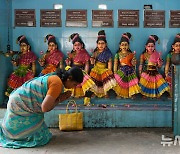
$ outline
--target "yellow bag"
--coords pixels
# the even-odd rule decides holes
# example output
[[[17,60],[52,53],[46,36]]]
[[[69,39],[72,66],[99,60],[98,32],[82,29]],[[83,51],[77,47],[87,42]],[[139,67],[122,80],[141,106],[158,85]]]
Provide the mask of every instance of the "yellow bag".
[[[59,129],[65,131],[80,130],[84,129],[83,128],[83,112],[78,112],[77,110],[77,106],[75,101],[73,100],[72,100],[68,102],[66,109],[66,113],[64,114],[59,114]],[[68,113],[68,108],[69,104],[73,104],[75,107],[75,112],[73,113]]]

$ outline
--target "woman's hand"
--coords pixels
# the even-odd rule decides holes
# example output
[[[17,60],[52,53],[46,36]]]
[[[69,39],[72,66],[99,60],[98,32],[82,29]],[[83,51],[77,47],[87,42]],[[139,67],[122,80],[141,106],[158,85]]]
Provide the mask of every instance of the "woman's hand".
[[[71,91],[67,91],[65,92],[60,94],[58,98],[55,100],[55,98],[49,95],[46,95],[46,96],[41,105],[42,111],[43,112],[47,112],[53,109],[58,103],[63,101],[69,98],[70,97],[72,92]]]
[[[71,96],[72,92],[71,91],[67,91],[65,92],[60,94],[57,100],[57,101],[61,102],[67,99]]]

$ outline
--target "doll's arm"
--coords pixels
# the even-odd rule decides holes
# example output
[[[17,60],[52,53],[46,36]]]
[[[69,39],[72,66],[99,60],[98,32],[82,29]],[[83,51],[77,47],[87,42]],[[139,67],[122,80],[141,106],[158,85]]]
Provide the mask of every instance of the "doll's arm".
[[[36,66],[35,62],[32,62],[32,71],[35,76]]]
[[[73,59],[73,56],[71,52],[68,52],[67,54],[68,56],[65,61],[67,66],[71,66],[71,63]]]
[[[40,57],[38,61],[41,67],[43,67],[45,64],[46,54],[45,54],[43,55],[42,55],[41,59]]]
[[[112,58],[110,58],[108,62],[108,69],[112,71]]]
[[[89,62],[88,60],[85,64],[85,72],[88,73],[89,71]]]
[[[159,58],[157,63],[159,68],[161,68],[163,64],[163,60],[160,58]]]
[[[94,65],[95,64],[95,60],[94,57],[90,57],[90,61],[91,65]]]
[[[119,60],[119,55],[120,54],[116,53],[114,59],[114,64],[113,69],[114,73],[116,73],[118,68]]]
[[[67,66],[70,66],[71,64],[71,60],[68,58],[67,57],[65,61]]]
[[[59,63],[59,68],[62,69],[64,68],[63,62],[63,58],[62,58]]]
[[[165,67],[165,76],[169,75],[168,74],[170,62],[168,61],[167,60]]]
[[[12,58],[11,62],[13,65],[14,66],[18,66],[18,64],[17,60],[16,60]]]
[[[131,62],[133,66],[136,66],[137,62],[135,55],[134,54],[132,61]]]
[[[91,57],[90,56],[90,61],[91,65],[94,65],[95,63],[95,51]]]
[[[144,61],[143,54],[141,54],[140,59],[139,72],[140,75],[142,72],[143,65]]]
[[[113,70],[115,74],[117,72],[118,64],[118,59],[115,58],[114,61],[114,65]]]

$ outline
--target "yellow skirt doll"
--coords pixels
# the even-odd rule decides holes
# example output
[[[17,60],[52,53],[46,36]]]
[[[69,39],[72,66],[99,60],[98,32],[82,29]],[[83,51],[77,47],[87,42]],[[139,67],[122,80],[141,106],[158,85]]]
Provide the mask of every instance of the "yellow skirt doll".
[[[105,63],[97,62],[92,70],[91,69],[90,75],[93,80],[96,84],[96,86],[90,91],[94,92],[94,94],[98,97],[102,97],[107,96],[107,92],[111,89],[117,85],[115,84],[117,84],[112,71],[106,68],[106,64]]]
[[[75,87],[72,91],[72,96],[76,98],[78,98],[85,97],[84,100],[84,105],[90,105],[90,97],[86,97],[86,91],[87,92],[92,90],[90,89],[94,89],[95,85],[95,84],[91,78],[88,74],[89,70],[89,63],[90,57],[88,53],[85,48],[84,42],[81,39],[78,33],[73,33],[70,37],[70,38],[72,41],[73,45],[73,49],[72,51],[68,53],[68,56],[66,60],[66,65],[69,66],[75,66],[81,68],[83,72],[84,78],[83,77],[83,82]],[[69,67],[66,67],[66,69],[69,69]]]
[[[107,45],[107,42],[105,32],[106,31],[102,30],[98,32],[98,35],[96,43],[97,43],[97,47],[95,49],[91,58],[91,64],[95,65],[94,66],[91,70],[90,75],[96,85],[97,86],[93,89],[92,90],[97,97],[104,97],[108,98],[109,97],[107,92],[111,89],[117,85],[117,83],[114,77],[114,75],[112,71],[112,54],[110,50]]]

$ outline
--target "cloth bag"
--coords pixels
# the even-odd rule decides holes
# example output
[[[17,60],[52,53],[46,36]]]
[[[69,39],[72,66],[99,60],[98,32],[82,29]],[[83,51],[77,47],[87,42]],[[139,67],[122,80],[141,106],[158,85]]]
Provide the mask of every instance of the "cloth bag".
[[[83,112],[78,112],[77,109],[77,105],[75,101],[73,100],[72,100],[68,102],[66,109],[66,113],[64,114],[59,114],[59,129],[63,131],[70,131],[79,130],[83,130]],[[75,112],[71,113],[68,112],[69,108],[69,104],[73,104],[75,108]]]

